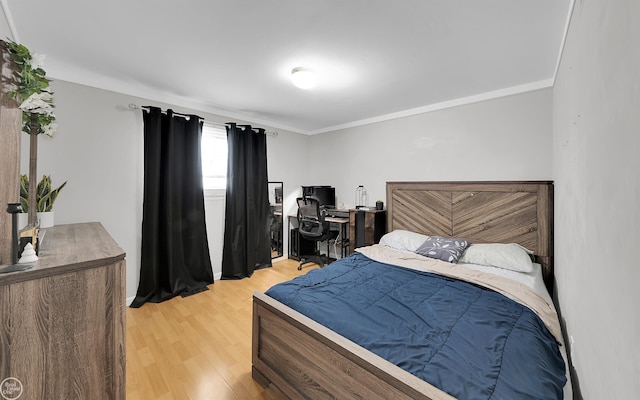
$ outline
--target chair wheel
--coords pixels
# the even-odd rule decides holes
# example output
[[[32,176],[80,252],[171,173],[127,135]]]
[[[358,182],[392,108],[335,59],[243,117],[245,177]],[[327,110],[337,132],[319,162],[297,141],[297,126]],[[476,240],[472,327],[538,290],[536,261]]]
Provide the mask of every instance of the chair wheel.
[[[299,270],[297,271],[301,271],[302,269],[302,265],[299,265],[297,269]]]

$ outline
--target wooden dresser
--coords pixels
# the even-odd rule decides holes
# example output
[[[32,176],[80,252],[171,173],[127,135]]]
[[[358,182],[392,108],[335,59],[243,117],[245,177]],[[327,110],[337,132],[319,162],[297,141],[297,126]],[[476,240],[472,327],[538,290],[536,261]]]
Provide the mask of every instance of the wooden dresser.
[[[0,381],[15,399],[21,389],[20,399],[85,399],[100,400],[125,399],[125,253],[115,242],[100,223],[81,223],[47,228],[40,249],[39,259],[31,270],[0,275]]]

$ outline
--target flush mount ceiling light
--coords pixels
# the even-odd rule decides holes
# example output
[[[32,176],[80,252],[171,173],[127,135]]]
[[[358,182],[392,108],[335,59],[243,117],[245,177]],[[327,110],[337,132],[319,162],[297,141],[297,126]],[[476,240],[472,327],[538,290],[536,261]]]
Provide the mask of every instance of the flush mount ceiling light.
[[[291,79],[294,85],[302,89],[310,89],[316,86],[317,82],[317,76],[315,72],[307,68],[301,67],[297,67],[292,69],[291,74]]]

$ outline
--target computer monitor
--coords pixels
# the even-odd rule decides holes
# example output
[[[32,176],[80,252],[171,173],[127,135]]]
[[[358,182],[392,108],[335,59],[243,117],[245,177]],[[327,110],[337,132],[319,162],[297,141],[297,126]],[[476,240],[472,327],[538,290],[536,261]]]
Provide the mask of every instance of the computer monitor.
[[[318,200],[319,203],[326,208],[335,208],[336,205],[335,188],[328,186],[302,186],[303,197],[312,197]]]

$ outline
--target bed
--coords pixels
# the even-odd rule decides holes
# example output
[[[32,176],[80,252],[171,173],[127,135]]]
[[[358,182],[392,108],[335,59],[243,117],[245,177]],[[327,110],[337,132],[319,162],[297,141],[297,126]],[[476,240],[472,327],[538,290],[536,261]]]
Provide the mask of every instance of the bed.
[[[348,338],[358,334],[357,330],[353,330],[340,331],[341,327],[333,326],[331,317],[324,322],[322,314],[314,315],[315,308],[300,312],[278,300],[276,289],[272,288],[266,293],[254,292],[253,327],[253,378],[265,386],[272,383],[290,398],[336,399],[448,399],[454,397],[441,388],[443,379],[455,386],[456,372],[440,365],[430,373],[440,376],[430,383],[381,356],[374,342],[360,345]],[[387,182],[387,231],[448,238],[465,238],[472,246],[516,243],[531,251],[536,268],[540,268],[537,283],[530,283],[544,293],[536,298],[538,302],[532,309],[543,323],[547,344],[552,341],[563,358],[551,362],[560,363],[553,374],[560,375],[557,368],[566,371],[566,360],[560,327],[545,286],[551,289],[553,284],[553,186],[551,182]],[[496,282],[509,278],[510,271],[504,276],[492,275],[490,279],[473,264],[451,264],[402,249],[391,248],[384,244],[360,249],[344,261],[355,265],[366,259],[367,268],[346,268],[337,264],[325,273],[338,269],[360,271],[355,274],[371,273],[387,275],[376,268],[401,263],[414,264],[394,267],[410,278],[392,278],[413,280],[415,275],[438,275],[435,280],[458,281],[446,276],[451,269],[458,269],[470,276],[481,276],[491,288],[490,293],[502,290]],[[570,398],[570,381],[564,384],[561,376],[556,376],[565,398]],[[463,281],[475,291],[480,283],[473,282]],[[324,285],[325,290],[338,290],[338,286]],[[303,279],[320,279],[310,272]],[[359,317],[354,314],[348,317],[354,321]],[[537,312],[549,314],[542,317]],[[466,396],[453,391],[459,397]]]

